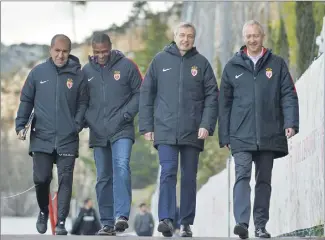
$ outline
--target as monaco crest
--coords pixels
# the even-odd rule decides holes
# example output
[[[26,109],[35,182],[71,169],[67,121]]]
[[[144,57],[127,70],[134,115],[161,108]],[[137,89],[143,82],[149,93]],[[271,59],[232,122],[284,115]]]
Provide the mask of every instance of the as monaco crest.
[[[120,71],[114,71],[114,78],[117,82],[120,78]]]
[[[270,79],[272,76],[272,69],[271,68],[267,68],[266,71],[266,76]]]
[[[196,66],[192,66],[191,68],[191,72],[192,76],[196,76],[198,72],[198,71]]]
[[[71,89],[73,85],[73,80],[70,78],[68,78],[67,81],[67,85],[68,89]]]

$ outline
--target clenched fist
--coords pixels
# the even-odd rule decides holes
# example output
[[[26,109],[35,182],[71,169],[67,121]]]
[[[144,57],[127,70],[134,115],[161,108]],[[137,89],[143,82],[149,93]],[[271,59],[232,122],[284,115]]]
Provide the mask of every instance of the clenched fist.
[[[145,140],[152,141],[154,140],[154,132],[147,132],[149,133],[145,133],[144,136]]]
[[[18,135],[18,139],[21,140],[25,140],[26,138],[24,135],[24,130],[26,129],[23,129],[19,131],[17,137]]]
[[[200,128],[198,134],[198,139],[206,139],[209,135],[208,130],[204,128]]]

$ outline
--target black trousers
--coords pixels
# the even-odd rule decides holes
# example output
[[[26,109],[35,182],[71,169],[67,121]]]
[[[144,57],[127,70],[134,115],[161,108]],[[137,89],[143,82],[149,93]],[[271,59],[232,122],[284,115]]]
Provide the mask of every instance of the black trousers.
[[[58,200],[58,210],[57,215],[59,221],[64,221],[67,217],[69,213],[70,208],[70,204],[72,192],[73,176],[74,167],[75,163],[75,156],[65,155],[59,155],[55,152],[51,154],[44,153],[40,152],[35,152],[33,155],[33,178],[36,190],[36,194],[37,200],[39,207],[42,212],[48,213],[50,185],[52,178],[52,174],[53,164],[56,163],[58,171]]]

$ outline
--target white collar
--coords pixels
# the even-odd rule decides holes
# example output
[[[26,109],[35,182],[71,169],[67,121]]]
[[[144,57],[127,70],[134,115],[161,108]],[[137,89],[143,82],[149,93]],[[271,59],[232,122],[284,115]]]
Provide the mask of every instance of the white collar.
[[[263,54],[264,48],[263,46],[260,54],[256,56],[252,56],[250,55],[248,49],[247,51],[247,55],[251,58],[260,58]]]

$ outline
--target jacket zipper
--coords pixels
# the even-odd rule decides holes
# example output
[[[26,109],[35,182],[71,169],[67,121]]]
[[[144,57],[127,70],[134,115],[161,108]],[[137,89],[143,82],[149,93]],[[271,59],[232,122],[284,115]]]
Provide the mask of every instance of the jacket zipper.
[[[176,144],[178,143],[179,133],[179,126],[180,112],[181,100],[182,90],[182,86],[183,70],[183,59],[184,59],[182,55],[181,59],[180,70],[180,76],[178,88],[179,92],[178,101],[177,117],[177,121],[176,138]]]
[[[55,97],[56,101],[55,112],[55,150],[57,150],[57,127],[58,129],[57,123],[58,107],[58,102],[59,86],[59,75],[57,72],[57,77],[56,81],[57,79],[56,86],[56,90]]]
[[[105,83],[103,75],[103,68],[101,68],[101,73],[102,87],[104,106],[104,118],[102,119],[105,119],[106,115],[106,100],[105,87]]]
[[[254,63],[253,79],[254,77],[254,91],[255,99],[254,103],[255,111],[255,119],[256,135],[256,141],[257,149],[259,149],[260,141],[260,135],[257,119],[258,119],[258,115],[257,108],[256,109],[257,104],[256,101],[257,101],[256,84],[257,84],[256,79],[257,74],[256,73],[256,66],[259,61],[258,62],[257,61],[255,65]]]

